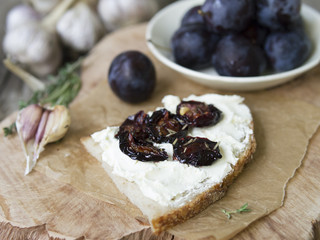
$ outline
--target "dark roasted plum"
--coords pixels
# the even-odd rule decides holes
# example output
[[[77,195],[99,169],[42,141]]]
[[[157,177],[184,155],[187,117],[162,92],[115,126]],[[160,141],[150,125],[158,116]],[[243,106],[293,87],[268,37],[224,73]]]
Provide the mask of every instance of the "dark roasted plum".
[[[199,10],[201,10],[201,6],[195,6],[188,10],[183,17],[181,23],[181,25],[194,24],[204,24],[205,22],[203,16],[199,14]]]
[[[130,116],[123,122],[119,128],[119,130],[115,136],[117,139],[121,135],[125,133],[129,133],[133,135],[136,139],[141,140],[146,140],[148,137],[147,124],[149,120],[149,116],[143,111],[140,111],[135,114]]]
[[[200,166],[208,166],[218,159],[222,158],[219,148],[218,144],[206,138],[195,137],[191,137],[187,137],[178,139],[174,142],[173,147],[174,153],[173,158],[178,161],[182,163],[192,165],[197,167]]]
[[[251,41],[244,37],[236,34],[231,34],[233,35],[228,35],[222,38],[217,45],[216,50],[212,58],[212,63],[216,70],[220,75],[227,76],[237,76],[241,77],[250,76],[257,76],[264,72],[266,68],[267,64],[266,58],[262,48],[256,45],[251,43]]]
[[[242,31],[247,28],[249,24],[254,17],[255,4],[253,0],[206,0],[201,9],[203,13],[202,13],[209,29],[210,30],[220,34],[224,34],[232,32],[237,32]]]
[[[132,159],[146,162],[144,161],[163,161],[167,159],[168,155],[165,150],[155,147],[150,143],[146,141],[141,141],[137,139],[135,139],[133,135],[128,132],[124,132],[126,133],[121,134],[119,138],[119,147],[122,152],[127,155]]]
[[[210,59],[216,45],[220,37],[218,35],[211,33],[202,25],[195,24],[191,24],[182,26],[175,32],[171,40],[172,49],[175,62],[182,66],[193,69],[200,69],[206,67],[210,65]]]
[[[290,70],[300,66],[304,63],[309,56],[311,52],[311,41],[303,31],[297,30],[298,31],[275,32],[269,34],[266,40],[265,45],[265,51],[268,59],[273,68],[278,72]]]
[[[156,80],[156,75],[154,66],[150,59],[145,55],[138,51],[126,51],[117,56],[112,62],[109,71],[108,75],[110,87],[117,96],[123,100],[131,103],[135,103],[143,101],[149,98],[153,91],[155,86]]]
[[[256,0],[257,21],[262,25],[269,28],[273,30],[282,30],[286,29],[292,25],[299,21],[300,16],[301,0]]]
[[[179,118],[181,119],[189,125],[191,126],[198,127],[202,127],[212,125],[217,123],[221,118],[222,112],[211,104],[207,105],[206,103],[195,101],[182,101],[177,107],[176,111]]]
[[[176,115],[171,113],[168,110],[164,109],[160,109],[162,110],[155,111],[150,118],[148,126],[148,130],[150,131],[150,139],[155,142],[161,143],[162,142],[170,142],[172,143],[175,139],[179,137],[186,136],[188,131],[188,125],[179,119],[178,119]]]

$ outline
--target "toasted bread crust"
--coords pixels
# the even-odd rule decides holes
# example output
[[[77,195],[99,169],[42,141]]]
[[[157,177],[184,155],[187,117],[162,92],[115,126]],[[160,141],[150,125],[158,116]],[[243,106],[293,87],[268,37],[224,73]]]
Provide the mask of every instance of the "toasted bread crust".
[[[154,232],[157,235],[171,227],[172,227],[187,220],[196,215],[205,209],[210,205],[224,196],[228,188],[243,169],[243,168],[250,160],[256,148],[256,143],[253,133],[250,140],[250,145],[244,153],[240,157],[236,165],[234,166],[232,171],[225,177],[221,183],[213,186],[206,191],[198,195],[191,201],[185,205],[178,209],[174,210],[167,214],[161,216],[152,220],[151,224]],[[250,127],[253,129],[253,122]]]

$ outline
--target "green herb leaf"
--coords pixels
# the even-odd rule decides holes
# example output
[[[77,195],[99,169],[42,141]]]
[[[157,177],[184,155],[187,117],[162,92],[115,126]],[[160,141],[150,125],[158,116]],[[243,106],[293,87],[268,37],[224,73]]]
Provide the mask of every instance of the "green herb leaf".
[[[21,102],[19,105],[20,109],[29,105],[37,103],[44,105],[44,104],[48,104],[52,106],[57,105],[63,105],[68,106],[73,100],[77,95],[81,87],[81,81],[77,71],[81,64],[82,60],[81,58],[75,62],[71,64],[67,64],[62,68],[58,72],[57,76],[49,76],[49,79],[52,83],[46,87],[45,91],[36,91],[28,102]]]
[[[228,219],[229,219],[233,216],[231,215],[237,213],[248,212],[252,210],[248,208],[248,203],[246,203],[238,209],[230,211],[225,211],[227,210],[223,209],[222,212],[227,215]]]
[[[19,109],[24,108],[32,104],[38,104],[45,105],[47,104],[51,106],[60,105],[64,105],[67,107],[73,100],[77,95],[81,87],[81,80],[77,71],[81,65],[82,57],[73,63],[67,64],[61,68],[56,76],[49,76],[49,81],[52,83],[46,87],[44,91],[38,91],[34,92],[33,96],[26,102],[22,101],[19,102]],[[14,123],[11,125],[3,129],[5,136],[7,136],[14,133],[13,127]]]
[[[3,128],[4,134],[5,138],[6,137],[16,132],[16,127],[15,122],[13,123],[8,127]]]

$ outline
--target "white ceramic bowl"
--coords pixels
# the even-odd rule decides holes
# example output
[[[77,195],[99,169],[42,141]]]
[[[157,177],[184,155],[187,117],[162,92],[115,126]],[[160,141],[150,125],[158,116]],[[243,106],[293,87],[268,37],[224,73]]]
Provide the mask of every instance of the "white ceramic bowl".
[[[179,28],[181,20],[187,10],[194,6],[203,4],[204,0],[184,0],[182,1],[178,1],[166,7],[157,13],[150,21],[147,26],[146,35],[147,44],[151,52],[157,59],[170,68],[184,75],[188,78],[195,81],[217,89],[237,91],[247,91],[264,89],[278,85],[288,81],[309,70],[319,64],[320,60],[320,14],[315,10],[304,4],[302,5],[301,14],[305,23],[308,36],[311,38],[313,46],[312,54],[306,62],[301,66],[295,69],[289,71],[278,73],[274,73],[266,75],[254,77],[230,77],[218,75],[214,68],[210,68],[199,71],[188,69],[175,63],[170,48],[170,40],[175,31]]]

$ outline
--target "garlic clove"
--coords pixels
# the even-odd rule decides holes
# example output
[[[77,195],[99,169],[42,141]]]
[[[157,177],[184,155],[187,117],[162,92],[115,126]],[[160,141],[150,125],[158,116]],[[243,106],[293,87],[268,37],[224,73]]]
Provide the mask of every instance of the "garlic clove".
[[[36,138],[35,145],[35,158],[38,159],[40,154],[44,149],[44,146],[50,143],[60,140],[66,133],[71,123],[71,119],[69,111],[65,106],[61,105],[56,105],[49,113],[47,118],[45,127],[43,130],[43,135],[39,135],[40,137],[41,138]]]
[[[26,164],[25,175],[31,172],[31,171],[35,166],[39,157],[41,152],[43,151],[46,144],[60,140],[66,133],[71,123],[71,119],[70,114],[68,108],[62,105],[57,105],[51,108],[44,108],[38,105],[34,104],[21,110],[18,114],[16,122],[16,127],[26,159],[27,163]]]
[[[38,128],[38,126],[40,122],[43,110],[39,105],[33,104],[25,108],[20,111],[17,118],[16,124],[18,133],[20,133],[22,138],[24,142],[27,142],[33,138]]]
[[[33,160],[34,150],[33,146],[34,144],[34,137],[38,129],[38,127],[41,121],[43,110],[41,106],[34,104],[33,104],[21,110],[18,114],[18,116],[16,122],[16,126],[17,132],[19,136],[22,147],[27,163],[25,174],[28,174],[34,166],[35,164]]]
[[[71,117],[68,108],[62,105],[56,105],[52,111],[51,112],[48,119],[45,131],[45,134],[43,139],[48,143],[54,142],[60,140],[66,133],[71,123]]]

